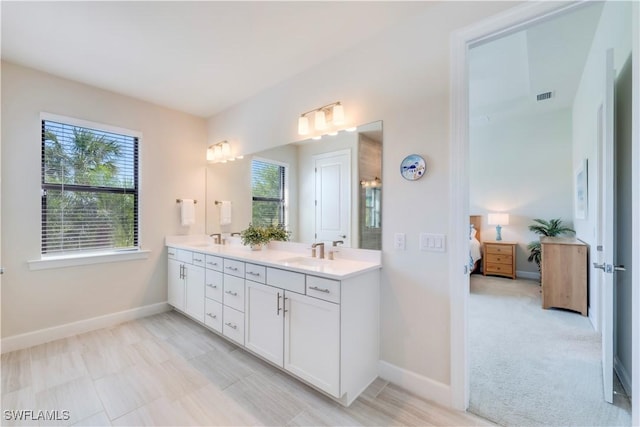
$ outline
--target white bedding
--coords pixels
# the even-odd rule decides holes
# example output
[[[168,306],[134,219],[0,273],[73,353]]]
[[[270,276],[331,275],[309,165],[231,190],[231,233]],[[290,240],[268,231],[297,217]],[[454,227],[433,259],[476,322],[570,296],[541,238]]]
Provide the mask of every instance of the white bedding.
[[[480,259],[482,258],[481,249],[481,245],[479,241],[474,237],[470,239],[470,255],[473,262],[474,263]]]

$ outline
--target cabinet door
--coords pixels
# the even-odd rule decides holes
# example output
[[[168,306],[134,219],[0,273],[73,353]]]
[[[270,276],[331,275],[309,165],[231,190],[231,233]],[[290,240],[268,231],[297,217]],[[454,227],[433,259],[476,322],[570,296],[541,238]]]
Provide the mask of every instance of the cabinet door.
[[[186,275],[186,294],[185,307],[184,311],[193,318],[201,322],[204,322],[205,301],[205,271],[204,267],[192,265],[185,265]]]
[[[182,277],[183,265],[180,261],[173,259],[168,259],[168,303],[178,309],[184,311],[185,303],[185,285],[184,280]]]
[[[290,292],[285,293],[285,311],[284,368],[299,377],[336,397],[340,397],[339,377],[340,343],[340,305]]]
[[[280,366],[283,364],[283,307],[282,309],[284,291],[280,289],[247,280],[246,284],[245,341],[246,347],[268,360]]]

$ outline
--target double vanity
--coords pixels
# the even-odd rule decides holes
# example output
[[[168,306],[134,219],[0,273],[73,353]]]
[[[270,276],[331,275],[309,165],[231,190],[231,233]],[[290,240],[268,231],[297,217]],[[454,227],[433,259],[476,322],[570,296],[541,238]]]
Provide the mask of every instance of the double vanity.
[[[379,306],[380,252],[345,248],[333,260],[313,258],[308,245],[285,242],[273,242],[265,249],[257,252],[238,244],[221,245],[213,244],[205,237],[189,236],[166,237],[168,252],[168,302],[174,308],[218,334],[348,406],[377,377],[379,354]]]

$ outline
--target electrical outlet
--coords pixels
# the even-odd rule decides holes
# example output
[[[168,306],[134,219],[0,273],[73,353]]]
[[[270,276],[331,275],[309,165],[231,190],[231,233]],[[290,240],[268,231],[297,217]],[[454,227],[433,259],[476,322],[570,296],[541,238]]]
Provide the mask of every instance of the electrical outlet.
[[[405,250],[406,248],[406,237],[405,233],[395,233],[394,236],[394,248],[397,250]]]

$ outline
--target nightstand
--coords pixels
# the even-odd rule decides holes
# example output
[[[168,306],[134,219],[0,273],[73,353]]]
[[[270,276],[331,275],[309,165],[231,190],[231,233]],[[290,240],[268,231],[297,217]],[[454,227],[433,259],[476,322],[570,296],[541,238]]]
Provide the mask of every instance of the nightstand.
[[[515,280],[516,274],[516,243],[510,242],[494,241],[496,242],[483,242],[483,275],[494,275],[508,277]]]

